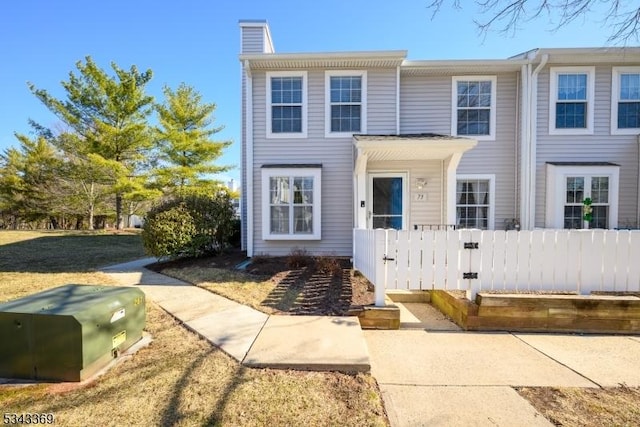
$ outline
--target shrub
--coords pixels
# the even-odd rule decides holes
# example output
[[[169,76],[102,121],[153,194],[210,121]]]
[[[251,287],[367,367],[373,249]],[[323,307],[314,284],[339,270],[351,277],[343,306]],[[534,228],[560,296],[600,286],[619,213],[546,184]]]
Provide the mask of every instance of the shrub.
[[[320,272],[329,275],[338,277],[342,275],[342,266],[340,260],[335,257],[328,256],[316,257],[316,269]]]
[[[221,192],[214,195],[185,195],[174,198],[159,204],[151,209],[146,216],[143,228],[142,236],[145,249],[149,254],[160,257],[178,258],[183,257],[195,257],[222,251],[229,247],[229,243],[234,231],[233,223],[234,217],[233,207],[227,192]]]
[[[292,248],[289,254],[286,258],[286,263],[287,267],[292,269],[306,267],[313,265],[313,258],[309,254],[307,250],[303,248]]]

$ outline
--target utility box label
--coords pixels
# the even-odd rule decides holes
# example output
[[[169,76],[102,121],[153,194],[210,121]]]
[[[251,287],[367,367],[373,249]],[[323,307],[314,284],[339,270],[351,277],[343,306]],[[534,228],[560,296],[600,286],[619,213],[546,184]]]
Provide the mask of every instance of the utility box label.
[[[117,347],[126,341],[126,330],[124,330],[113,336],[112,341],[112,348],[116,348]]]
[[[113,313],[112,317],[111,315],[110,323],[113,323],[125,317],[125,308],[123,308]]]

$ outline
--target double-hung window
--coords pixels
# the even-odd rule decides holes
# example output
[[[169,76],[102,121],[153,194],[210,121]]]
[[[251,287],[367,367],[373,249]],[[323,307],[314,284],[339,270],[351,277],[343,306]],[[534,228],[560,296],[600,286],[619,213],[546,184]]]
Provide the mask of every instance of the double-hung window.
[[[458,77],[454,76],[452,82],[452,136],[471,136],[480,140],[490,140],[495,139],[496,115],[496,92],[497,78],[493,76],[470,76]]]
[[[595,71],[594,67],[555,67],[550,70],[550,80],[549,134],[593,134],[594,100],[594,89]]]
[[[318,240],[321,236],[321,165],[307,165],[303,167],[276,167],[262,166],[262,234],[264,240]]]
[[[636,134],[640,133],[640,67],[613,67],[612,72],[611,132],[613,134]]]
[[[307,72],[271,72],[266,74],[267,84],[267,138],[306,138],[307,130]]]
[[[456,192],[456,225],[461,228],[493,229],[494,225],[494,175],[470,175],[460,176],[457,177]]]
[[[325,114],[326,114],[325,133],[327,137],[343,137],[366,132],[366,98],[367,76],[366,71],[327,71],[325,80],[326,91],[325,95],[326,99]]]
[[[610,178],[607,176],[587,176],[567,176],[565,181],[566,189],[566,196],[564,208],[564,221],[563,228],[568,229],[595,228],[609,228],[609,182]],[[585,209],[584,200],[588,198],[591,199],[591,221],[585,222]]]
[[[579,229],[586,228],[597,228],[608,229],[617,227],[619,179],[619,166],[607,162],[586,164],[566,162],[547,163],[546,204],[546,214],[545,227],[550,228]],[[586,199],[590,199],[590,204],[585,205]],[[588,212],[590,217],[584,217]]]

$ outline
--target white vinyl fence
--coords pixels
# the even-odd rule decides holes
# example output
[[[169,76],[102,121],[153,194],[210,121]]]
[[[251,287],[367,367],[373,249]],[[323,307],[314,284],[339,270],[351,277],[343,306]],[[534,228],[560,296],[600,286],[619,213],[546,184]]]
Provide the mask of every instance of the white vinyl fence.
[[[640,231],[582,230],[485,231],[479,230],[432,231],[407,231],[354,229],[354,267],[376,286],[376,305],[384,305],[384,289],[432,290],[437,289],[468,291],[469,298],[475,298],[476,293],[485,290],[578,292],[584,295],[594,291],[627,291],[640,292]]]

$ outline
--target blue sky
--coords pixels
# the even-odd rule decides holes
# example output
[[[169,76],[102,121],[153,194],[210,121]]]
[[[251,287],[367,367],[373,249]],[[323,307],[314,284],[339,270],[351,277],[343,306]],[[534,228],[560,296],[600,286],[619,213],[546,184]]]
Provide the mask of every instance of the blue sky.
[[[484,38],[479,36],[472,20],[482,18],[472,1],[460,11],[447,6],[434,18],[427,6],[432,0],[325,0],[312,2],[297,0],[187,0],[183,1],[145,0],[120,0],[98,1],[76,0],[1,0],[0,8],[0,152],[17,143],[13,132],[29,134],[28,118],[32,118],[45,126],[54,127],[58,121],[28,90],[27,81],[59,97],[65,96],[60,84],[75,67],[75,63],[89,55],[105,70],[112,61],[125,69],[134,64],[141,70],[152,69],[155,75],[148,86],[149,93],[161,101],[163,85],[175,88],[182,82],[194,87],[202,94],[205,101],[217,103],[216,124],[225,126],[218,139],[235,141],[218,163],[238,166],[223,177],[238,180],[240,175],[240,76],[238,19],[267,19],[277,52],[378,50],[407,49],[409,59],[454,59],[505,58],[536,47],[585,47],[606,45],[609,31],[598,22],[581,20],[556,32],[546,17],[526,24],[513,36],[491,33]]]

